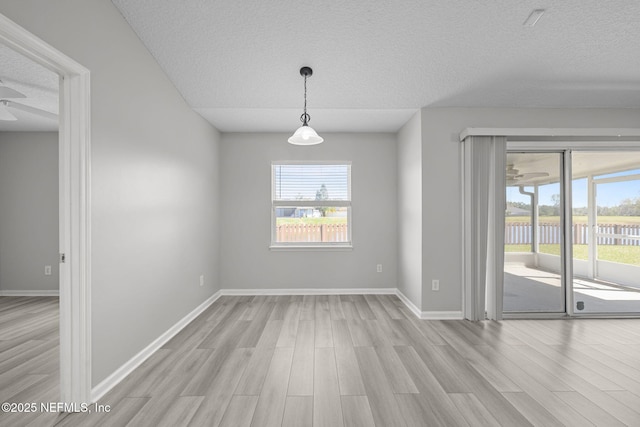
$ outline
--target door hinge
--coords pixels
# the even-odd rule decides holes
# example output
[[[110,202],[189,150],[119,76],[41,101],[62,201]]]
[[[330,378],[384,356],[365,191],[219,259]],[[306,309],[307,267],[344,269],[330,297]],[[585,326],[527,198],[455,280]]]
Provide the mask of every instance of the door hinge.
[[[66,257],[64,253],[60,253],[59,256],[60,254],[60,263],[65,263],[66,261]]]

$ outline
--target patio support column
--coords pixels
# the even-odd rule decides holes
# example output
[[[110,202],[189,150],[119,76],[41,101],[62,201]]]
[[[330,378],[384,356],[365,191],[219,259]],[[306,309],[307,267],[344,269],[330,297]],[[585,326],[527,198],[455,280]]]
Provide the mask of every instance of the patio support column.
[[[539,222],[538,192],[539,185],[535,183],[532,204],[532,235],[533,251],[536,255],[536,267],[538,264],[537,259],[537,255],[539,252],[539,230],[538,226]]]
[[[594,279],[597,274],[596,268],[597,258],[597,239],[596,235],[597,231],[597,226],[596,222],[597,216],[596,185],[593,180],[593,175],[589,174],[587,178],[588,206],[587,213],[588,211],[588,262],[587,266],[588,266],[587,274],[589,279]]]

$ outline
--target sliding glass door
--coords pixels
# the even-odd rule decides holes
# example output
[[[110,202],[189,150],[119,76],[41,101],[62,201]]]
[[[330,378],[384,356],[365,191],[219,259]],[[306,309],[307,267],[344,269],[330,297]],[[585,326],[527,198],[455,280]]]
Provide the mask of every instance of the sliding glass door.
[[[573,215],[572,226],[573,248],[573,311],[577,314],[640,313],[640,152],[572,152],[572,207]]]
[[[565,313],[565,292],[563,276],[563,235],[561,227],[563,216],[562,208],[563,194],[562,175],[563,153],[551,152],[522,153],[507,153],[506,185],[505,240],[504,289],[503,312],[508,313]]]
[[[504,298],[503,311],[505,315],[526,314],[562,315],[627,314],[640,314],[640,151],[592,151],[567,149],[555,152],[525,151],[507,153],[505,227]]]

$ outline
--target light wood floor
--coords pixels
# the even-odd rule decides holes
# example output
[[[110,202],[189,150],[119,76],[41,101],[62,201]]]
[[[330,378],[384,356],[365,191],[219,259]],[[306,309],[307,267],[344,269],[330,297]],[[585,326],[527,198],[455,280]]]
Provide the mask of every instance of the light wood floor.
[[[0,297],[0,402],[46,402],[59,400],[59,309],[57,297]],[[0,412],[0,426],[20,426],[32,421],[35,417],[30,415],[23,417]],[[56,414],[44,414],[47,420],[55,419]]]
[[[395,296],[359,296],[222,297],[99,402],[112,405],[110,414],[29,414],[7,425],[112,426],[382,426],[592,426],[640,426],[640,321],[631,319],[601,320],[511,320],[502,322],[418,321]],[[1,299],[0,337],[0,375],[4,401],[50,399],[50,395],[38,394],[42,373],[33,370],[53,358],[49,340],[34,332],[22,343],[24,351],[14,351],[9,343],[15,310]],[[26,357],[41,358],[38,364]],[[41,307],[52,304],[44,299]]]

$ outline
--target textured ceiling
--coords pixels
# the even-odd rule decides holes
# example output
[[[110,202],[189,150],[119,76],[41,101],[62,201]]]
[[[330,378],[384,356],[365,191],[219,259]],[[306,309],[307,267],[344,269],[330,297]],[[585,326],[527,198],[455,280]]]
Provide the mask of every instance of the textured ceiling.
[[[59,106],[58,95],[59,79],[58,75],[48,70],[0,43],[0,80],[8,87],[24,94],[27,98],[16,98],[12,101],[31,107],[51,113],[57,114]],[[17,121],[0,121],[0,131],[58,131],[58,121],[40,115],[14,108],[9,107],[10,112],[16,117]]]
[[[425,106],[568,107],[640,107],[640,0],[568,0],[544,3],[513,0],[347,0],[282,0],[274,1],[252,0],[112,0],[190,105],[222,131],[290,131],[297,127],[302,103],[302,80],[297,70],[307,64],[315,70],[308,83],[310,113],[317,131],[395,131],[418,109]],[[529,13],[536,8],[546,8],[546,12],[534,27],[522,26]]]

